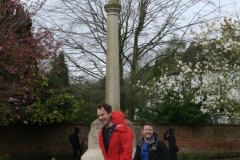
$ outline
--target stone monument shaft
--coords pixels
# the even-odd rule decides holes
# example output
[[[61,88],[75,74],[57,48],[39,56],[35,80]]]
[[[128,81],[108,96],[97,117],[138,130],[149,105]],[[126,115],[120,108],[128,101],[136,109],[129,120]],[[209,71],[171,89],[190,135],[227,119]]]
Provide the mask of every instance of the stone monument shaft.
[[[120,83],[119,62],[119,28],[118,23],[119,15],[121,8],[121,6],[117,0],[109,0],[108,4],[104,6],[105,10],[107,13],[107,48],[106,69],[106,97],[105,102],[111,105],[113,110],[120,110]]]

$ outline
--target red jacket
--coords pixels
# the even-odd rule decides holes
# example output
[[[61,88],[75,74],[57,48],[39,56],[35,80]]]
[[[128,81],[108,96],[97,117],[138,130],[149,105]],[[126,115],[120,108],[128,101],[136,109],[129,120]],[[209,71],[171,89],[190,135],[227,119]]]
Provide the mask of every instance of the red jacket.
[[[102,151],[103,157],[104,155],[104,160],[132,160],[133,144],[132,144],[134,136],[133,135],[131,128],[127,126],[125,118],[123,113],[118,111],[114,111],[113,113],[112,111],[112,123],[115,125],[117,125],[114,131],[112,132],[109,144],[108,154],[106,154],[106,153],[103,141],[102,133],[102,129],[100,130],[98,140],[99,138],[99,144]]]

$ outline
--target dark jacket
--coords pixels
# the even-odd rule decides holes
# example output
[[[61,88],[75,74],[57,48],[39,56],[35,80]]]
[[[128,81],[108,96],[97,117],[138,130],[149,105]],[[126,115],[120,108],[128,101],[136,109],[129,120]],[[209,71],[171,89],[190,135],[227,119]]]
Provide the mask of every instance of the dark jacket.
[[[164,142],[163,142],[156,137],[159,136],[155,133],[153,133],[153,135],[149,143],[147,151],[148,153],[148,160],[171,160],[168,148],[167,147]],[[136,151],[133,160],[142,160],[141,151],[143,149],[141,149],[144,142],[144,138],[142,138],[136,148]]]
[[[169,144],[170,155],[171,153],[175,153],[179,151],[177,145],[176,144],[176,140],[174,135],[170,134],[171,135],[167,137],[165,133],[164,136],[164,140],[167,140]]]
[[[72,133],[72,148],[76,150],[81,149],[80,146],[79,142],[79,138],[77,134],[78,133],[74,133],[73,135]]]

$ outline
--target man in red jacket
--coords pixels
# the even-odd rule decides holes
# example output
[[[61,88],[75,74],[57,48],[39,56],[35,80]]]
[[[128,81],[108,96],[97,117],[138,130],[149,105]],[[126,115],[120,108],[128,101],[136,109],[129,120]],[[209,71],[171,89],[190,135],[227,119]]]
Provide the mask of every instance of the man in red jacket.
[[[118,111],[116,111],[112,112],[112,108],[109,104],[104,103],[99,105],[98,104],[97,111],[98,118],[103,125],[99,133],[99,137],[98,138],[100,147],[105,160],[132,160],[132,156],[133,148],[132,144],[134,136],[133,135],[131,128],[127,126],[125,118],[123,113]]]

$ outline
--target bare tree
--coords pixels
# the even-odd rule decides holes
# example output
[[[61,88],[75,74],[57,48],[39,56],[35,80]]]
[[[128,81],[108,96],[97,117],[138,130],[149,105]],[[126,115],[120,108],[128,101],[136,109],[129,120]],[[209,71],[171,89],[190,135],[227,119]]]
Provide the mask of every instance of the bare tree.
[[[138,90],[136,84],[139,79],[143,84],[151,78],[146,78],[142,81],[143,77],[156,65],[155,61],[161,59],[161,63],[164,63],[164,60],[176,54],[174,52],[166,56],[158,52],[168,45],[172,35],[178,35],[181,41],[187,41],[189,37],[187,35],[189,27],[193,26],[202,22],[207,21],[207,17],[213,18],[217,18],[209,15],[218,12],[218,5],[216,5],[210,0],[121,0],[121,4],[122,8],[119,19],[120,50],[119,51],[120,55],[121,93],[121,110],[127,111],[129,119],[133,119],[135,113],[136,107],[134,103]],[[104,10],[104,6],[107,1],[103,0],[61,0],[59,4],[47,7],[38,15],[38,19],[43,26],[43,22],[51,28],[59,39],[66,39],[64,50],[69,62],[70,70],[77,71],[77,75],[89,76],[98,79],[103,79],[105,75],[106,43],[106,14]]]

